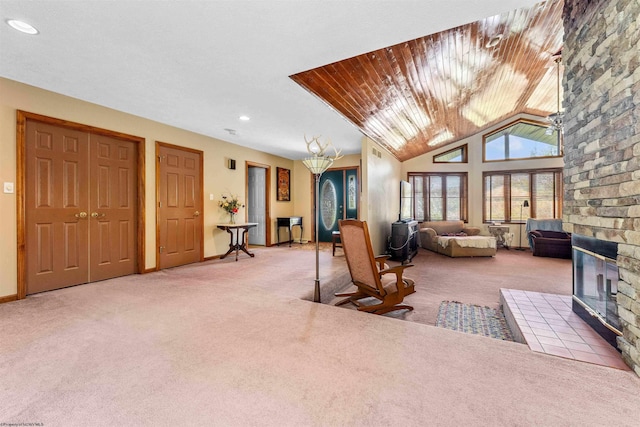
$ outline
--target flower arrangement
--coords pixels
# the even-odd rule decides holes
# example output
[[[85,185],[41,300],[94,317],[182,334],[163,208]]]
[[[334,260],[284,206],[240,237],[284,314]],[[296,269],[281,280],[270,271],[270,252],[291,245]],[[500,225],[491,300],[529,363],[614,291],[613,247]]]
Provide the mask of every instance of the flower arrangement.
[[[218,201],[219,206],[231,215],[231,222],[234,223],[234,216],[238,213],[240,208],[244,208],[244,204],[240,203],[238,196],[234,195],[227,196],[223,195],[221,200]]]

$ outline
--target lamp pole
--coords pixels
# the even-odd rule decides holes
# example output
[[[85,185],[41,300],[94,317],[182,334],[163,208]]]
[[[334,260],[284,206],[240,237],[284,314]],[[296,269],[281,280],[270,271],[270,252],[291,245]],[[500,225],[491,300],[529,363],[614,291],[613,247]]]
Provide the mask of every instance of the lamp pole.
[[[321,301],[320,291],[319,268],[319,184],[321,176],[321,172],[320,174],[315,174],[315,247],[316,254],[315,261],[315,281],[313,301],[320,303]]]
[[[335,156],[331,157],[325,155],[325,150],[332,145],[330,141],[323,144],[319,141],[319,137],[314,137],[309,140],[305,137],[308,152],[311,156],[304,159],[303,163],[307,168],[315,177],[315,230],[316,252],[315,265],[316,269],[315,276],[314,294],[313,301],[319,303],[321,302],[320,290],[319,267],[319,205],[320,191],[319,186],[321,175],[332,165],[334,161],[342,157],[340,154],[341,150],[335,150]],[[315,145],[315,150],[311,148]]]
[[[304,159],[303,163],[315,177],[315,235],[316,247],[315,270],[316,268],[315,277],[314,294],[313,301],[319,303],[321,302],[320,291],[319,266],[319,196],[319,186],[321,175],[330,167],[333,162],[333,159],[322,155],[313,154],[315,156]]]
[[[529,207],[529,204],[528,200],[524,200],[524,201],[521,205],[520,219],[519,230],[519,247],[515,249],[517,250],[522,251],[526,250],[522,247],[522,215],[523,207]]]

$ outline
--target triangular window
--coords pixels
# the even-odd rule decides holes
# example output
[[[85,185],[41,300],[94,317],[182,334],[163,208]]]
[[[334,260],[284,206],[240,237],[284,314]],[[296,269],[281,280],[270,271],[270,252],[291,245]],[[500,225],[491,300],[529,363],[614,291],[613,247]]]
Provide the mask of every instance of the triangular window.
[[[501,161],[515,159],[528,159],[533,158],[556,157],[561,156],[561,143],[562,137],[557,131],[549,132],[548,127],[541,123],[525,120],[518,120],[507,125],[493,132],[483,136],[483,161],[487,162],[494,161]]]

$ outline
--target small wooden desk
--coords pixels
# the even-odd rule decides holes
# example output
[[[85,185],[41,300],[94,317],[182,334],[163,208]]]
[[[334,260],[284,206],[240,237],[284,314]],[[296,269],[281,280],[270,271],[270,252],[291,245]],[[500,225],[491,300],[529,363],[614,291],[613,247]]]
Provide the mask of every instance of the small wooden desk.
[[[293,240],[291,233],[292,231],[292,227],[296,225],[300,227],[300,243],[302,244],[303,227],[302,222],[303,217],[299,216],[293,216],[291,217],[277,217],[277,227],[278,241],[277,246],[281,245],[280,244],[280,236],[279,231],[281,227],[287,227],[289,231],[289,236],[290,238],[289,243],[290,247]]]
[[[250,228],[256,227],[259,223],[244,223],[240,224],[218,224],[216,228],[227,231],[230,235],[230,240],[229,249],[226,254],[222,255],[219,259],[223,259],[232,252],[235,251],[236,261],[238,260],[238,252],[241,250],[251,257],[255,257],[255,254],[249,252],[246,246],[246,234]],[[235,231],[235,243],[234,240],[234,229]],[[240,234],[240,230],[242,230],[241,236]]]

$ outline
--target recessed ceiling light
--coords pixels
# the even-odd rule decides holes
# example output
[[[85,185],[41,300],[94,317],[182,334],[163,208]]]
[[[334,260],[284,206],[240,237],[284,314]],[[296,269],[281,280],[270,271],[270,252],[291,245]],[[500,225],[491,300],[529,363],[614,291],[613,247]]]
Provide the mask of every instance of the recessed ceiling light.
[[[250,117],[245,115],[241,115],[240,117],[239,115],[239,120],[244,121],[249,121],[250,119]]]
[[[38,34],[39,32],[36,28],[29,24],[25,22],[18,20],[13,19],[9,19],[5,21],[7,22],[6,23],[13,28],[19,31],[27,34],[34,35]]]

